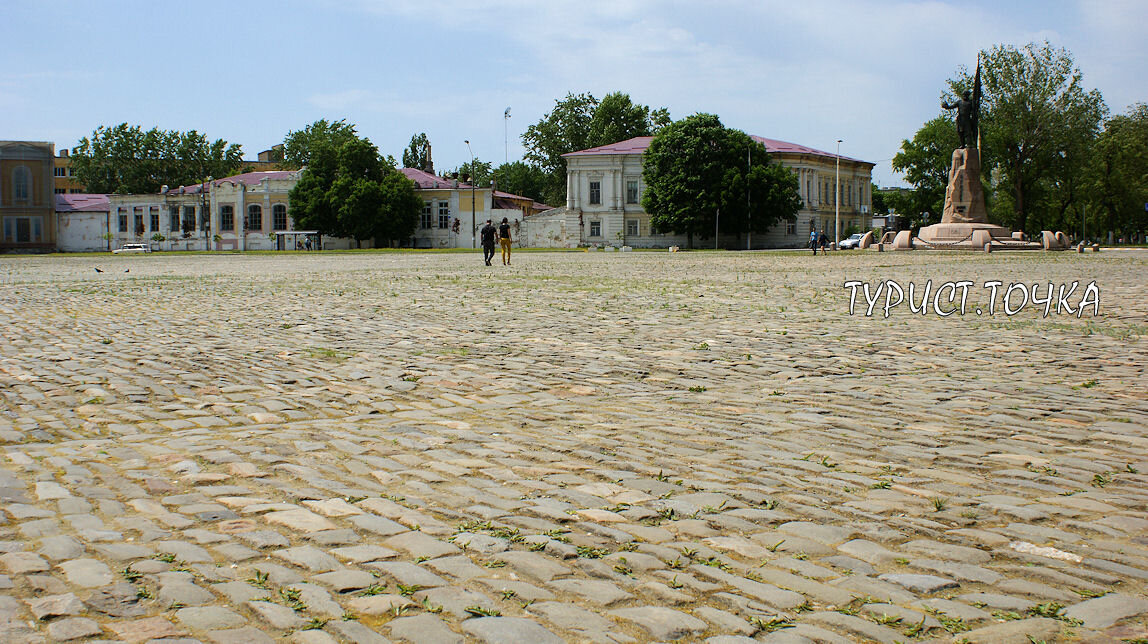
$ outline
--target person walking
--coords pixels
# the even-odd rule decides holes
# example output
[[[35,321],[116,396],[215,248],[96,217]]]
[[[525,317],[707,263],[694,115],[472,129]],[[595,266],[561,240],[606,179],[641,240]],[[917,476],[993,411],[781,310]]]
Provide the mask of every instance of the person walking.
[[[512,242],[509,223],[507,218],[503,218],[498,230],[503,262],[504,265],[510,265],[511,246]]]
[[[814,256],[816,256],[819,243],[818,233],[816,229],[810,231],[809,245],[812,250]]]
[[[819,236],[819,243],[821,247],[823,256],[825,254],[829,246],[828,238],[823,229]]]
[[[491,261],[495,252],[495,237],[497,230],[492,224],[492,220],[488,219],[483,227],[480,231],[481,241],[483,249],[484,261],[486,266],[492,266]]]

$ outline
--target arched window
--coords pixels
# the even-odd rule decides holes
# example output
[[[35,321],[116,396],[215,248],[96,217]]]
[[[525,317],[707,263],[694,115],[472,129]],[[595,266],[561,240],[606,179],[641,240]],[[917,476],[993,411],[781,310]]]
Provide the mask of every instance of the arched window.
[[[13,174],[13,200],[16,202],[25,202],[30,200],[31,188],[31,173],[28,167],[22,165],[15,167]]]
[[[244,230],[262,230],[262,210],[260,205],[254,204],[248,206]]]
[[[276,204],[272,207],[273,217],[273,230],[287,230],[287,207],[283,204]]]

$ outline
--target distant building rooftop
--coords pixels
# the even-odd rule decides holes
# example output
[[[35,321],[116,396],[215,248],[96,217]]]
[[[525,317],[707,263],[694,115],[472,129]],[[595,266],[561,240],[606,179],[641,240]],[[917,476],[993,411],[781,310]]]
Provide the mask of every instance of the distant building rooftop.
[[[409,179],[415,182],[419,189],[449,189],[454,187],[455,180],[442,177],[432,174],[420,169],[412,168],[401,168],[400,171]],[[471,189],[471,184],[459,181],[457,187],[461,189]]]
[[[654,137],[646,136],[632,138],[624,141],[573,152],[561,156],[567,157],[624,154],[636,154],[645,153]],[[751,135],[752,139],[764,145],[768,153],[794,153],[828,157],[836,159],[838,155],[802,145],[755,135]],[[841,160],[862,163],[871,163],[862,160],[841,156]]]
[[[278,170],[276,171],[264,171],[252,172],[215,179],[210,183],[214,187],[226,181],[234,184],[256,185],[265,179],[274,180],[284,180],[293,178],[298,175],[298,171],[290,170]],[[199,194],[204,187],[204,183],[200,183],[169,189],[167,194]]]
[[[71,193],[73,194],[55,194],[55,212],[109,212],[109,197],[105,194]]]

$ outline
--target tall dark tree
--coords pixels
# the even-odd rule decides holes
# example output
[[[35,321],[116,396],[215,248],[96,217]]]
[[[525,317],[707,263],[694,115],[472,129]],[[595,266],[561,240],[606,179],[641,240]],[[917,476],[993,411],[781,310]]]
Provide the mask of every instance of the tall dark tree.
[[[527,197],[540,202],[544,201],[543,191],[546,184],[546,174],[535,166],[519,161],[510,163],[505,163],[494,169],[493,174],[497,189],[506,192]]]
[[[217,178],[230,175],[240,168],[242,160],[242,148],[221,139],[210,141],[204,135],[193,130],[186,132],[160,130],[156,128],[146,131],[139,127],[123,123],[113,127],[100,126],[88,137],[84,137],[72,151],[71,164],[77,180],[93,193],[157,193],[164,184],[171,187],[200,183],[210,176]]]
[[[543,192],[546,201],[552,204],[565,202],[566,164],[563,154],[620,141],[639,136],[647,136],[669,123],[669,114],[665,108],[652,110],[647,106],[634,104],[627,93],[615,92],[600,101],[591,94],[567,94],[566,98],[556,102],[555,108],[537,123],[528,127],[522,138],[526,149],[525,159],[546,172],[547,182]]]
[[[404,152],[402,158],[403,167],[419,169],[433,174],[434,170],[431,164],[430,153],[430,144],[425,132],[412,136],[409,146]]]
[[[414,231],[424,203],[415,192],[414,184],[395,168],[393,159],[383,157],[369,140],[355,136],[347,137],[348,128],[353,132],[353,126],[332,128],[324,121],[313,124],[301,132],[306,132],[306,166],[299,181],[289,194],[293,216],[300,228],[317,230],[327,235],[352,238],[360,242],[371,239],[379,243],[407,239]]]
[[[1089,175],[1091,191],[1099,207],[1091,211],[1102,216],[1094,223],[1090,220],[1088,226],[1102,224],[1105,229],[1121,235],[1137,235],[1141,240],[1148,226],[1148,117],[1148,104],[1138,103],[1130,107],[1127,113],[1109,119],[1093,150]],[[1079,216],[1084,215],[1082,207]]]
[[[1042,44],[1030,43],[1019,49],[1010,45],[999,45],[981,53],[983,86],[980,123],[982,143],[982,168],[996,170],[1002,179],[1000,198],[1006,198],[1011,204],[1011,220],[1005,223],[1031,234],[1039,231],[1040,221],[1029,222],[1028,218],[1040,200],[1040,193],[1056,180],[1054,176],[1063,154],[1073,150],[1081,140],[1095,139],[1107,109],[1098,90],[1085,91],[1081,72],[1066,49],[1052,47],[1047,41]],[[949,82],[953,95],[973,86],[972,76],[965,70]]]
[[[342,119],[330,122],[325,119],[320,119],[301,130],[289,132],[284,141],[284,166],[294,169],[298,169],[310,164],[313,156],[318,149],[329,146],[328,152],[332,154],[343,144],[358,137],[354,125],[348,124]]]
[[[643,157],[643,177],[647,187],[642,199],[642,206],[650,215],[651,224],[659,229],[687,235],[688,246],[692,248],[694,236],[712,236],[718,223],[723,233],[742,233],[764,232],[783,219],[795,217],[801,206],[796,176],[784,167],[771,163],[763,146],[741,131],[724,127],[717,116],[710,114],[696,114],[661,128]]]

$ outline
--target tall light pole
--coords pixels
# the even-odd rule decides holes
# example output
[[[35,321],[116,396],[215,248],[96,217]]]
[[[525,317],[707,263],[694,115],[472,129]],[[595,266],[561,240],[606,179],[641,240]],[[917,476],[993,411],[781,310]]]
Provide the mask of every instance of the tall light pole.
[[[207,185],[213,182],[213,177],[209,175],[205,179],[201,187],[201,199],[203,206],[203,226],[205,237],[205,250],[210,252],[210,211],[207,188]]]
[[[840,206],[840,145],[843,141],[839,138],[837,142],[836,167],[835,180],[836,185],[835,190],[835,239],[834,250],[839,249],[840,224],[839,220]]]
[[[472,191],[472,248],[476,248],[476,241],[475,237],[477,225],[477,221],[474,172],[475,172],[475,158],[468,139],[463,141],[467,146],[470,153],[471,159],[470,175]]]
[[[504,163],[508,163],[508,121],[511,116],[511,109],[508,105],[504,112]]]

